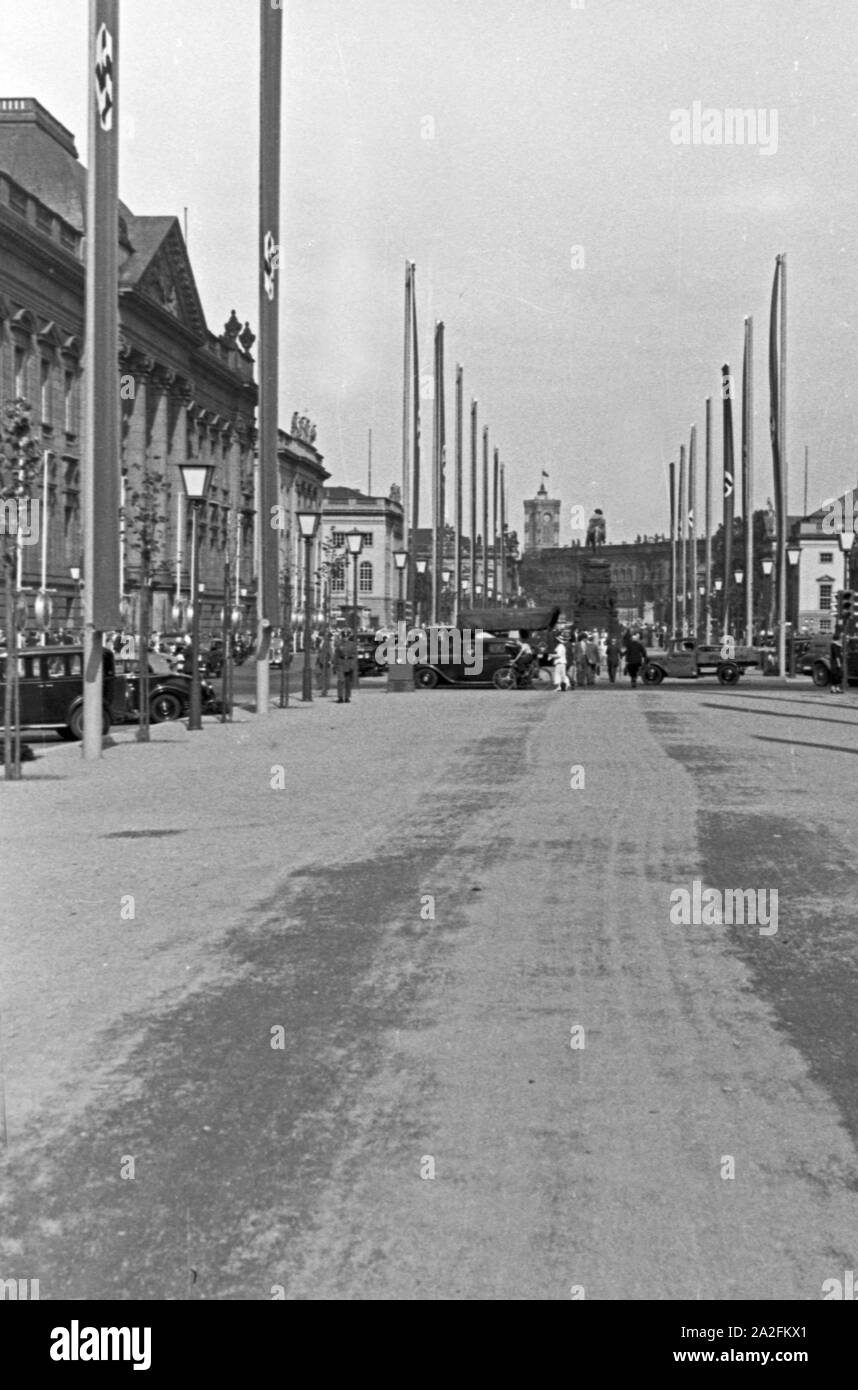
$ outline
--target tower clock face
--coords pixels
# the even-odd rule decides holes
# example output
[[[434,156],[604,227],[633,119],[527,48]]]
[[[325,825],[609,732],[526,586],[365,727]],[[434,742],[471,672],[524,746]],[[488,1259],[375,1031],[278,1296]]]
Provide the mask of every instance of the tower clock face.
[[[553,517],[551,512],[545,512],[543,518],[544,522],[547,524],[551,524]]]

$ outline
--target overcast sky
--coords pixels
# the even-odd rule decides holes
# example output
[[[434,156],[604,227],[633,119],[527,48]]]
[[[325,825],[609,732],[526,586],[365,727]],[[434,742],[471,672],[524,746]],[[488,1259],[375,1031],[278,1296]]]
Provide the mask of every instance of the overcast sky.
[[[401,370],[404,263],[416,260],[422,363],[431,364],[433,322],[445,321],[450,440],[455,362],[507,467],[513,526],[521,531],[521,504],[548,470],[550,493],[563,499],[562,541],[568,542],[570,506],[603,506],[613,540],[668,528],[666,468],[712,394],[717,422],[713,448],[720,469],[719,366],[726,360],[740,373],[744,315],[755,316],[756,502],[772,492],[768,431],[767,316],[775,254],[788,252],[790,511],[802,509],[805,443],[810,449],[810,504],[855,484],[858,150],[858,6],[851,0],[555,0],[285,0],[281,423],[297,408],[311,414],[333,483],[366,487],[367,430],[373,429],[373,491],[385,491],[401,474]],[[258,7],[249,0],[121,0],[121,197],[137,214],[189,213],[189,252],[210,328],[218,332],[232,309],[257,328]],[[86,156],[85,0],[0,0],[0,95],[36,97],[74,132]],[[765,113],[756,145],[673,143],[682,126],[670,114],[697,103],[719,111],[736,106]],[[422,440],[430,442],[432,408],[426,408]]]

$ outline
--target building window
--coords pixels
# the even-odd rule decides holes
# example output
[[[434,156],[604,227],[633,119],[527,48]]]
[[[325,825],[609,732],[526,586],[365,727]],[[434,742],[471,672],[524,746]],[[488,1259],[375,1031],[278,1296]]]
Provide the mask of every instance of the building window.
[[[46,423],[51,422],[50,376],[50,363],[41,357],[40,362],[40,390],[41,420]]]
[[[337,548],[345,548],[347,545],[347,532],[334,530],[332,534],[333,545]],[[373,544],[373,533],[362,533],[363,549],[371,548]]]
[[[51,212],[40,204],[36,202],[35,218],[37,227],[46,234],[51,235],[53,230],[53,218]]]
[[[821,552],[819,556],[819,562],[825,564],[833,564],[833,552]]]
[[[364,593],[368,593],[372,591],[373,585],[373,567],[371,563],[367,561],[362,561],[359,567],[359,592]]]
[[[333,567],[331,573],[331,587],[332,593],[340,594],[345,592],[345,571],[343,566],[339,565]]]
[[[14,347],[14,389],[16,398],[26,398],[26,354],[25,349],[19,346]]]
[[[26,193],[15,185],[10,182],[9,191],[9,202],[11,209],[22,215],[26,216],[27,210],[27,198]]]
[[[74,372],[67,370],[64,373],[64,428],[67,433],[73,434],[77,432],[76,425],[76,405],[75,376]]]
[[[819,630],[826,633],[831,631],[831,624],[830,619],[821,619],[819,625]]]
[[[821,611],[830,611],[832,604],[832,592],[833,588],[832,584],[820,584],[820,602],[819,606]]]

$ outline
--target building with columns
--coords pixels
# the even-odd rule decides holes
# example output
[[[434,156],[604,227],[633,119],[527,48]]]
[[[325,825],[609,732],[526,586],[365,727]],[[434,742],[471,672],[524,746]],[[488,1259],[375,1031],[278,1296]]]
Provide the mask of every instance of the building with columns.
[[[163,630],[175,629],[174,602],[190,593],[191,528],[177,464],[192,459],[213,463],[215,472],[201,520],[200,581],[205,587],[201,608],[203,634],[219,626],[224,599],[242,608],[250,621],[255,601],[255,426],[254,335],[233,312],[219,334],[208,329],[179,222],[173,216],[136,216],[122,203],[118,206],[120,347],[116,381],[121,403],[122,532],[123,578],[128,628],[136,626],[143,561],[141,542],[150,536],[151,627]],[[32,495],[43,503],[39,544],[23,546],[23,584],[31,615],[44,564],[53,606],[53,626],[80,627],[80,591],[70,571],[82,565],[81,494],[86,176],[71,133],[33,98],[1,98],[0,103],[0,402],[23,397],[29,404],[46,465]],[[288,516],[310,496],[319,507],[326,474],[311,440],[295,430],[280,435],[281,498]],[[289,524],[282,533],[284,577],[298,547]],[[225,595],[225,562],[230,564],[229,593]]]

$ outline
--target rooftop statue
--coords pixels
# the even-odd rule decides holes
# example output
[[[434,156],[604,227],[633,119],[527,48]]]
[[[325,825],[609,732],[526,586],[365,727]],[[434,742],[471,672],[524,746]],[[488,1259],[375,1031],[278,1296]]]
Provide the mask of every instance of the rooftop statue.
[[[604,515],[601,509],[597,508],[588,521],[586,544],[595,553],[605,544],[606,534],[606,525]]]

